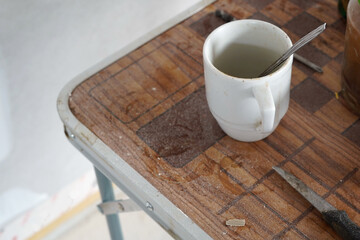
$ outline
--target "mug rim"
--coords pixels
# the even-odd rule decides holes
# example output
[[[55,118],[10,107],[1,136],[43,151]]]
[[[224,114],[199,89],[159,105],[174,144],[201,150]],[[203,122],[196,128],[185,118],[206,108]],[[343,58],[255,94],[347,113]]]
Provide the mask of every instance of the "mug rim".
[[[291,60],[292,63],[293,55],[292,55],[275,71],[267,75],[261,77],[245,78],[238,77],[227,74],[215,67],[212,61],[210,61],[208,54],[204,55],[206,48],[207,50],[212,35],[216,34],[216,32],[221,31],[222,28],[229,27],[229,25],[239,24],[237,23],[242,22],[255,22],[274,27],[286,36],[287,41],[290,43],[290,48],[293,44],[290,38],[282,29],[275,25],[271,23],[265,21],[254,19],[241,19],[233,21],[224,24],[218,27],[211,32],[207,37],[203,45],[203,56],[204,58],[215,71],[222,74],[227,76],[235,80],[243,81],[255,81],[264,80],[274,76],[275,75],[279,74],[280,71],[288,65]]]

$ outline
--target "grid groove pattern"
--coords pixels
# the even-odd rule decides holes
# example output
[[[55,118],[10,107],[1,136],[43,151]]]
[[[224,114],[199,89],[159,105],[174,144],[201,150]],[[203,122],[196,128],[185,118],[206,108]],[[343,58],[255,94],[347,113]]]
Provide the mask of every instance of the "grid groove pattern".
[[[214,239],[339,239],[335,233],[321,218],[320,214],[273,170],[271,166],[279,166],[291,172],[337,208],[345,210],[353,221],[360,225],[360,120],[343,106],[333,93],[340,90],[340,75],[343,52],[345,24],[337,12],[337,0],[316,1],[285,0],[220,0],[211,5],[100,71],[79,85],[70,96],[69,105],[75,116],[115,152],[179,208]],[[277,25],[289,35],[293,42],[326,20],[329,27],[320,36],[301,49],[298,54],[323,67],[324,73],[317,73],[300,63],[294,61],[292,77],[290,107],[275,132],[262,141],[251,143],[238,142],[225,135],[220,131],[206,105],[202,64],[202,46],[207,34],[225,22],[215,16],[215,9],[224,10],[238,19],[250,18],[264,20]],[[231,218],[246,218],[246,227],[227,227],[225,221]],[[205,145],[203,137],[211,133]]]

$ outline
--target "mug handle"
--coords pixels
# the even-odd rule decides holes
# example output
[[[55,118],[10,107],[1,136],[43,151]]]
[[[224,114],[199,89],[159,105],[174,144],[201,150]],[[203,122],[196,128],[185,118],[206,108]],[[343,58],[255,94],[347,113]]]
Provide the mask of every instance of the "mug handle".
[[[259,85],[252,88],[253,94],[258,103],[262,119],[261,127],[259,126],[258,130],[259,130],[263,132],[269,132],[273,129],[275,116],[275,106],[274,101],[268,81],[263,84]]]

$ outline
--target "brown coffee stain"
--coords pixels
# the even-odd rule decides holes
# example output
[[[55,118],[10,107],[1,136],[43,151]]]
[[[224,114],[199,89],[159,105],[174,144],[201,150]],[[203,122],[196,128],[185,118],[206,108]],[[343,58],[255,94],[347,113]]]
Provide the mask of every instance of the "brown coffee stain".
[[[158,150],[161,156],[166,157],[174,156],[183,154],[184,153],[190,149],[190,147],[186,146],[178,145],[174,145],[169,148],[170,147],[166,147],[160,146]],[[187,135],[185,133],[182,137],[181,135],[180,138],[183,137],[187,137]],[[171,141],[170,139],[169,142]]]
[[[127,104],[125,108],[125,113],[127,116],[132,109],[136,109],[136,106],[134,105],[138,104],[139,101],[137,99]]]
[[[144,161],[147,167],[148,172],[152,174],[155,177],[165,181],[175,183],[190,182],[196,179],[201,176],[207,176],[212,174],[214,166],[217,164],[212,162],[206,161],[201,161],[195,166],[193,171],[190,170],[187,174],[185,171],[183,173],[175,172],[171,166],[164,162],[162,164],[162,158],[158,154],[154,153],[150,153],[150,152],[145,146],[144,151],[144,155],[150,159],[148,161]]]
[[[216,162],[215,162],[210,159],[206,157],[205,159],[201,159],[192,169],[194,169],[184,178],[186,182],[190,182],[195,180],[200,177],[207,177],[213,175],[216,171],[215,169],[217,166]]]
[[[237,163],[232,159],[228,157],[225,156],[225,157],[221,159],[220,164],[220,165],[223,169],[228,170],[232,168],[239,168],[243,165],[241,163]]]
[[[236,195],[238,195],[243,192],[243,191],[242,187],[232,180],[230,176],[228,176],[225,172],[221,171],[219,173],[219,179],[222,185],[228,190],[232,193]]]
[[[195,167],[195,172],[200,176],[209,176],[215,173],[214,172],[214,171],[218,164],[213,160],[207,156],[206,155],[202,155],[205,156],[206,161],[200,161],[196,168]]]
[[[152,175],[156,177],[160,176],[162,175],[158,168],[158,163],[154,160],[160,157],[154,152],[155,153],[149,153],[151,152],[147,149],[149,148],[144,147],[143,150],[144,155],[147,157],[147,160],[145,161],[144,162],[146,166],[147,169],[146,170]],[[167,180],[172,180],[170,179],[164,179]]]
[[[233,181],[229,175],[224,171],[220,171],[219,174],[219,179],[222,184],[225,188],[231,192],[236,195],[237,195],[244,191],[243,190],[241,186],[237,183]],[[237,164],[234,160],[228,157],[225,157],[221,159],[220,163],[220,167],[228,172],[233,171],[235,171],[241,167],[241,164]]]
[[[218,163],[206,155],[202,155],[197,164],[188,168],[190,169],[183,168],[183,172],[180,172],[181,170],[177,172],[170,166],[166,163],[162,161],[161,157],[154,152],[150,153],[149,149],[145,147],[144,150],[144,155],[150,159],[148,161],[144,161],[147,167],[147,170],[155,177],[168,182],[175,183],[191,182],[201,177],[205,177],[216,176],[219,180],[223,187],[232,193],[236,195],[240,194],[243,190],[239,184],[232,180],[231,176],[224,171],[223,169],[229,172],[241,168],[241,164],[235,162],[230,157],[225,157],[221,159],[220,163]]]

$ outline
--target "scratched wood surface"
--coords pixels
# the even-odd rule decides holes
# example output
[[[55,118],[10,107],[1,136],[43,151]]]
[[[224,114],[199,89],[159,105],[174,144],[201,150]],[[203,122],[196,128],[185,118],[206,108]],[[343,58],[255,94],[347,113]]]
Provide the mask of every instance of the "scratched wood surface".
[[[321,218],[319,213],[272,170],[272,166],[277,165],[293,173],[337,208],[345,210],[353,221],[360,225],[360,121],[339,102],[334,93],[340,91],[340,74],[343,55],[345,24],[338,12],[336,0],[307,1],[299,0],[229,0],[217,2],[174,27],[82,82],[74,91],[69,100],[70,109],[78,119],[163,194],[209,234],[213,239],[340,239],[335,233]],[[291,90],[291,100],[289,110],[274,133],[264,140],[252,143],[238,142],[225,135],[210,114],[206,103],[202,62],[202,46],[205,38],[212,30],[225,22],[214,15],[216,9],[224,10],[238,19],[250,18],[264,20],[278,25],[295,41],[323,22],[328,24],[327,30],[309,44],[300,50],[299,54],[322,66],[324,73],[316,73],[298,62],[294,61]],[[225,221],[234,218],[246,219],[245,227],[227,227]]]

